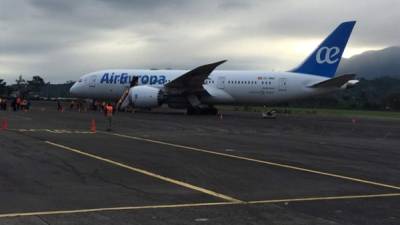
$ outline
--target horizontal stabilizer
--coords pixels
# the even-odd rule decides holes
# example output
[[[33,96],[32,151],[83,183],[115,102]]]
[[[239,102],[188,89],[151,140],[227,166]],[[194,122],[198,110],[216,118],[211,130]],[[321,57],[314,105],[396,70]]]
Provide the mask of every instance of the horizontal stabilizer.
[[[353,80],[356,75],[354,74],[344,74],[321,82],[314,84],[309,87],[314,88],[339,88],[341,87],[348,82],[348,81]]]

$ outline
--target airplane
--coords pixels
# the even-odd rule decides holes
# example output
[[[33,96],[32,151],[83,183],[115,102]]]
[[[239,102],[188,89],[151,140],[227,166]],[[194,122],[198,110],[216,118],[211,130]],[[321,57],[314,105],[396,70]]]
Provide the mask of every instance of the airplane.
[[[218,112],[214,105],[265,105],[329,93],[337,90],[350,88],[356,85],[359,81],[354,79],[356,74],[335,75],[343,53],[356,21],[350,21],[340,24],[298,67],[286,72],[214,70],[226,60],[200,66],[191,70],[133,70],[127,69],[105,70],[85,74],[71,87],[70,94],[75,97],[96,99],[119,100],[119,108],[125,108],[129,106],[139,109],[151,109],[165,104],[172,108],[187,109],[187,114],[217,114]]]

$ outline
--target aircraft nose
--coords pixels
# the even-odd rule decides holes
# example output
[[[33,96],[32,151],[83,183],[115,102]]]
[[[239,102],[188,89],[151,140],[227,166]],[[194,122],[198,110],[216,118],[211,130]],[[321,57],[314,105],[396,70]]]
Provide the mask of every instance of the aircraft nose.
[[[70,89],[69,91],[71,96],[76,96],[77,94],[77,84],[76,83],[74,84],[73,85]]]

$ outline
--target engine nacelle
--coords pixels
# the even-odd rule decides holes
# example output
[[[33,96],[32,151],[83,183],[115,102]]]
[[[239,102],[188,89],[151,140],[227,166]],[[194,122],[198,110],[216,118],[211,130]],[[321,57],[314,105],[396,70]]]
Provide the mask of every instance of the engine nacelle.
[[[129,91],[129,99],[131,104],[136,108],[151,108],[160,106],[163,102],[163,98],[164,98],[162,91],[160,89],[148,86],[134,86],[136,87],[132,87]]]

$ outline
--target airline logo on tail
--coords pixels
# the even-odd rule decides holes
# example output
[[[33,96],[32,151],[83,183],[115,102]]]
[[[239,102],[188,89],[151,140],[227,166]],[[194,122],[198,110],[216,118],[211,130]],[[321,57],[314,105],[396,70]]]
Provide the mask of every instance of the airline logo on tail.
[[[325,46],[319,49],[316,54],[316,60],[318,64],[325,64],[323,63],[333,64],[339,61],[339,57],[338,57],[340,52],[340,48],[335,46],[330,48]]]
[[[317,75],[326,77],[330,78],[335,76],[336,71],[341,59],[343,53],[356,21],[349,21],[341,24],[332,32],[306,60],[300,65],[292,71],[296,73]]]

